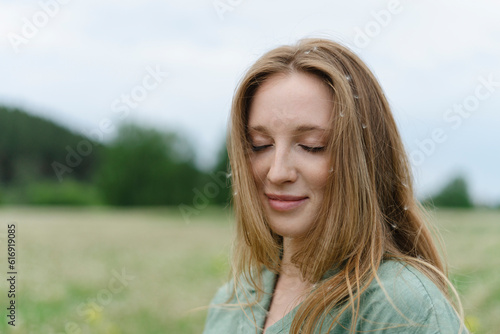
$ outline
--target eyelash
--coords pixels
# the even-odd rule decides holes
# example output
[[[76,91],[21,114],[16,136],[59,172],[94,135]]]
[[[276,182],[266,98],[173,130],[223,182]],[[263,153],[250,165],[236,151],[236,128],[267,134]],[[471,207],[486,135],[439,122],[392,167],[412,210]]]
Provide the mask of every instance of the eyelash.
[[[258,152],[264,150],[266,148],[271,146],[272,145],[267,145],[257,146],[251,145],[252,151],[254,152]]]
[[[324,151],[325,147],[324,146],[318,147],[311,147],[303,145],[298,145],[306,151],[311,153],[315,153],[319,152]],[[263,150],[273,145],[268,145],[256,146],[252,145],[251,147],[253,152],[258,152]]]
[[[310,147],[302,145],[300,145],[302,148],[308,152],[315,153],[319,152],[324,151],[325,147],[324,146],[318,147]]]

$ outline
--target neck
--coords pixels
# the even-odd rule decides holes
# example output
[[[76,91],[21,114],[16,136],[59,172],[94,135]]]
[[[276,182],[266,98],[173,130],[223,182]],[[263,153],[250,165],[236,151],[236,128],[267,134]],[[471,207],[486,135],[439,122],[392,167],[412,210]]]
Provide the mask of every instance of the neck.
[[[295,244],[293,238],[283,237],[283,252],[281,268],[280,272],[280,276],[291,279],[297,279],[303,281],[300,270],[296,265],[292,263],[291,259],[295,251]]]

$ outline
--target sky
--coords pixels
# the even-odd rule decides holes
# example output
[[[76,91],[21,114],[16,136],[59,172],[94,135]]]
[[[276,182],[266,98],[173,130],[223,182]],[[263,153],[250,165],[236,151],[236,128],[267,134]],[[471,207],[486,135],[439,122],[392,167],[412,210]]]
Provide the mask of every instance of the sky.
[[[265,52],[281,44],[293,44],[300,38],[319,37],[331,39],[350,47],[368,65],[380,82],[389,101],[411,161],[417,195],[423,197],[435,193],[455,176],[461,174],[467,178],[475,202],[488,205],[500,203],[500,44],[499,3],[495,1],[367,0],[363,1],[315,0],[202,0],[170,1],[142,0],[68,0],[10,1],[0,0],[0,104],[22,108],[35,115],[47,118],[94,138],[111,139],[117,126],[123,122],[133,122],[167,131],[176,131],[189,138],[198,154],[198,165],[207,168],[212,165],[224,141],[231,100],[236,86],[248,67]]]

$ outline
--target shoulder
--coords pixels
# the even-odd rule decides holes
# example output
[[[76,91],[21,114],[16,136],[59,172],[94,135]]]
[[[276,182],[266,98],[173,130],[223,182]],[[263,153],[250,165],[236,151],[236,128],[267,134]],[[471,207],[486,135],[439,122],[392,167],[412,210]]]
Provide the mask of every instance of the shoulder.
[[[397,300],[404,300],[413,304],[418,303],[428,303],[433,302],[431,296],[437,297],[445,297],[440,290],[428,277],[412,266],[406,263],[393,260],[382,262],[379,267],[376,278],[372,282],[368,288],[367,293],[383,293]]]
[[[234,278],[219,288],[216,293],[210,304],[205,324],[204,334],[212,334],[245,332],[245,328],[255,328],[255,323],[260,323],[264,319],[265,313],[266,303],[261,300],[257,301],[257,294],[255,288],[247,281],[241,278],[236,284]],[[261,277],[264,290],[268,291],[271,287],[274,274],[266,269],[259,273]],[[269,296],[263,300],[266,301],[270,298]]]
[[[232,280],[219,287],[209,305],[213,305],[227,303],[229,298],[230,298],[234,290],[234,280]]]
[[[460,328],[459,318],[447,298],[437,286],[419,270],[403,262],[391,260],[383,262],[380,266],[376,277],[362,294],[360,305],[360,322],[358,326],[366,330],[367,327],[372,328],[385,329],[387,333],[458,333]]]
[[[226,312],[223,305],[229,302],[231,303],[235,302],[233,300],[229,301],[230,297],[231,298],[234,287],[234,280],[232,280],[225,284],[218,289],[214,297],[210,303],[206,320],[203,334],[215,334],[225,330],[225,329],[237,326],[238,324],[235,317],[232,312]]]

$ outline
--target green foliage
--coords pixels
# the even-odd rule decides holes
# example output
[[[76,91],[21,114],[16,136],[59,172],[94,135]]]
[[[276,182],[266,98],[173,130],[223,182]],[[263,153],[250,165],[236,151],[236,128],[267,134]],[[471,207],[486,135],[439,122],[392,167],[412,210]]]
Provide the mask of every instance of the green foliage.
[[[68,179],[62,182],[55,181],[44,179],[40,179],[26,184],[10,186],[4,189],[3,204],[12,205],[47,205],[70,206],[99,205],[103,204],[100,193],[94,185],[73,179]]]
[[[217,161],[216,165],[210,174],[214,177],[217,177],[217,179],[224,179],[220,176],[225,176],[226,180],[219,182],[220,186],[219,192],[217,194],[212,200],[213,205],[214,204],[226,206],[230,203],[231,196],[231,192],[230,179],[228,175],[230,172],[230,168],[228,154],[227,149],[225,143],[219,152]],[[222,182],[226,182],[224,186],[222,186]]]
[[[25,202],[28,204],[37,205],[70,205],[74,206],[93,205],[97,205],[102,204],[102,200],[96,187],[90,184],[69,179],[62,182],[52,181],[41,181],[31,184],[26,188],[25,193],[26,198]]]
[[[48,179],[57,180],[57,176],[52,165],[55,161],[67,167],[69,150],[77,151],[83,142],[91,143],[83,136],[75,134],[65,128],[50,121],[29,114],[19,109],[0,106],[0,183],[8,185],[24,183],[39,179]],[[99,147],[93,144],[91,153],[81,157],[81,161],[68,168],[70,177],[82,180],[89,180],[97,163]]]
[[[453,179],[436,195],[426,200],[424,204],[428,205],[430,204],[438,207],[471,208],[474,206],[470,198],[467,183],[463,176],[458,176]]]
[[[3,202],[10,204],[71,205],[90,205],[102,203],[123,206],[146,205],[175,205],[184,204],[194,209],[197,214],[209,204],[228,205],[231,191],[227,177],[228,161],[225,147],[220,151],[216,167],[208,172],[202,172],[194,165],[194,152],[186,140],[175,133],[162,133],[132,125],[126,125],[119,128],[117,138],[106,146],[91,141],[47,120],[27,114],[22,110],[0,106],[0,184],[2,188]]]
[[[119,128],[117,138],[105,149],[102,164],[97,174],[97,184],[103,195],[106,202],[113,205],[125,206],[144,205],[173,205],[192,202],[193,194],[193,189],[199,186],[202,175],[196,168],[194,164],[194,154],[187,141],[173,133],[163,134],[155,130],[142,128],[134,125],[124,125]]]

